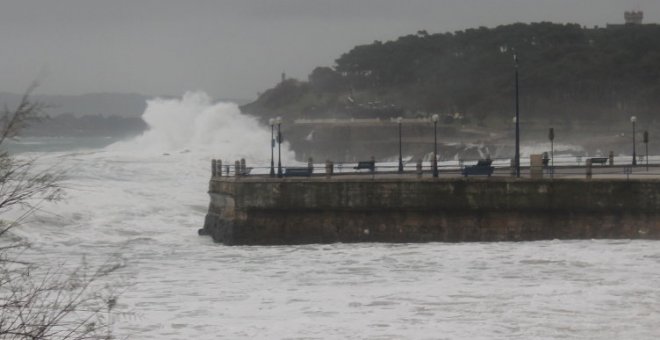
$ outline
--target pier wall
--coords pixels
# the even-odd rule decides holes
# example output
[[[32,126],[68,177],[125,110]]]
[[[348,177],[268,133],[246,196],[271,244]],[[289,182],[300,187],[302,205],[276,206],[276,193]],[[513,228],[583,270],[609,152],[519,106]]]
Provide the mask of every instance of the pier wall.
[[[286,179],[250,177],[240,178],[219,177],[211,180],[209,188],[210,204],[203,231],[213,237],[215,241],[230,245],[285,244],[348,242],[414,242],[521,241],[556,239],[627,238],[660,239],[660,180],[582,180],[578,179],[538,180],[503,178],[475,179],[453,178],[449,179],[413,178],[374,179],[369,176],[353,176],[353,178],[324,178]]]

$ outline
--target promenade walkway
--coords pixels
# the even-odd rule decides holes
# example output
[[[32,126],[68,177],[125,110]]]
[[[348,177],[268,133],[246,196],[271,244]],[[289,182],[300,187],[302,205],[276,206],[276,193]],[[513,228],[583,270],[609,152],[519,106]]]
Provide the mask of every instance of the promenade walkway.
[[[644,159],[635,166],[630,165],[630,157],[616,157],[614,166],[597,164],[591,167],[591,179],[654,180],[660,179],[660,157],[650,157],[648,167]],[[349,163],[333,164],[333,172],[331,177],[335,179],[358,179],[362,178],[379,179],[414,179],[420,177],[415,163],[405,163],[403,173],[398,173],[398,163],[388,162],[376,162],[374,172],[367,169],[355,170],[356,163]],[[554,167],[548,166],[541,169],[543,179],[587,179],[588,168],[585,164],[587,158],[582,159],[573,157],[569,159],[559,159]],[[462,177],[461,168],[473,164],[477,161],[458,162],[454,161],[439,162],[438,169],[438,178],[444,179]],[[254,166],[246,165],[245,170],[239,170],[239,178],[246,179],[262,179],[270,177],[270,166]],[[512,169],[508,160],[493,160],[495,170],[491,177],[495,178],[514,177]],[[326,177],[326,164],[312,164],[312,177]],[[237,177],[234,164],[224,164],[221,169],[221,176]],[[430,162],[423,162],[421,178],[432,179],[432,166]],[[521,179],[527,179],[531,178],[528,159],[523,159],[521,169]],[[469,180],[488,179],[488,176],[469,176]],[[309,164],[297,163],[290,167],[302,168],[309,167]],[[302,177],[282,177],[286,179],[302,179]],[[283,174],[286,170],[286,166],[282,166]],[[277,175],[277,165],[273,169]],[[216,176],[220,170],[216,167]],[[275,179],[279,178],[275,174]]]

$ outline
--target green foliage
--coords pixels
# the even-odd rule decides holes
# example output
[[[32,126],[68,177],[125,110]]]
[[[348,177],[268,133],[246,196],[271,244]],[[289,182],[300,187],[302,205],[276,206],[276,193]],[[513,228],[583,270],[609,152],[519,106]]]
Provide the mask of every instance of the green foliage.
[[[280,83],[275,87],[265,92],[261,97],[263,103],[266,107],[273,108],[281,107],[297,100],[306,93],[308,89],[308,84],[300,82],[294,79],[287,79]]]
[[[527,116],[553,121],[569,119],[616,119],[633,113],[650,121],[660,104],[660,25],[627,25],[588,29],[575,24],[543,23],[505,25],[490,29],[482,27],[453,33],[432,34],[422,31],[387,42],[376,41],[372,44],[357,46],[337,59],[335,68],[322,67],[315,69],[309,77],[309,86],[297,81],[294,92],[290,84],[282,83],[258,100],[259,106],[272,109],[296,107],[295,101],[304,97],[308,90],[335,96],[335,105],[352,93],[368,93],[367,97],[376,98],[382,102],[399,106],[407,111],[448,112],[462,112],[483,122],[494,118],[508,121],[513,113],[514,68],[513,57],[514,51],[519,57],[521,108]],[[327,111],[340,111],[347,108],[332,106]],[[298,116],[310,113],[288,111],[290,115]],[[311,106],[326,107],[319,102]]]
[[[629,110],[648,114],[660,105],[660,77],[660,25],[630,25],[601,29],[586,29],[574,24],[535,23],[500,26],[493,29],[481,28],[456,32],[452,34],[421,34],[405,36],[390,42],[358,46],[336,60],[336,68],[355,88],[384,87],[400,88],[414,86],[419,89],[417,100],[428,110],[454,110],[481,115],[510,115],[513,92],[513,52],[520,57],[520,80],[524,109],[533,116],[580,116],[584,118],[595,118]]]
[[[331,68],[327,67],[316,67],[313,71],[309,76],[309,82],[313,89],[318,92],[332,92],[341,91],[345,86],[345,82],[343,77],[337,72]]]

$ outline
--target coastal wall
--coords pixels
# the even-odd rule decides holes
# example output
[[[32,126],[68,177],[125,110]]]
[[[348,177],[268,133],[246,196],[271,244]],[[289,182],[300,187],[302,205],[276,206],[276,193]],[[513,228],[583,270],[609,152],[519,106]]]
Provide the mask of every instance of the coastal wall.
[[[349,178],[327,178],[282,179],[263,177],[219,177],[211,179],[209,188],[210,206],[202,233],[209,234],[217,241],[229,245],[259,245],[347,242],[412,242],[523,241],[557,239],[625,238],[660,239],[660,180],[591,180],[571,179],[539,180],[504,178],[474,179],[453,178],[449,179],[415,178],[374,179],[370,176],[353,176]]]

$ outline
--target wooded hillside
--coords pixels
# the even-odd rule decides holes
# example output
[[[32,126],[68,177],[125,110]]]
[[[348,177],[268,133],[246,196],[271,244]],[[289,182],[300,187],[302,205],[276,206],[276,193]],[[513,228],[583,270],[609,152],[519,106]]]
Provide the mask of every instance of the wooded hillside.
[[[514,72],[513,53],[519,57],[521,105],[527,117],[550,121],[585,120],[616,121],[633,114],[651,122],[660,108],[660,25],[621,25],[604,28],[584,28],[575,24],[534,23],[472,29],[452,33],[432,34],[422,31],[387,42],[376,41],[370,44],[358,46],[339,57],[333,67],[318,67],[309,76],[308,82],[289,79],[266,91],[255,102],[244,106],[245,111],[262,116],[280,115],[289,118],[376,116],[386,118],[399,115],[408,116],[460,112],[476,124],[510,121],[513,114]]]

